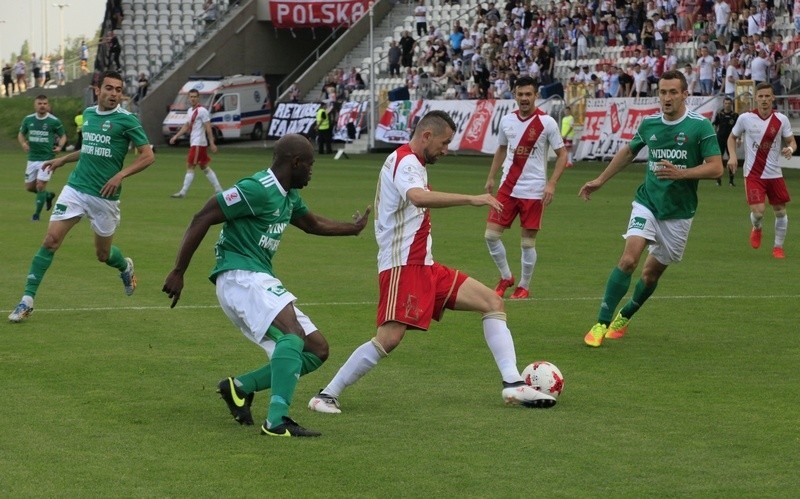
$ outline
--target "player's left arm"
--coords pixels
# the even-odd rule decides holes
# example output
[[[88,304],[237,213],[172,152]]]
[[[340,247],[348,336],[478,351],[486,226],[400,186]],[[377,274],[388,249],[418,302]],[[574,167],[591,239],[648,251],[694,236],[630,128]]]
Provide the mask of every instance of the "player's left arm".
[[[115,195],[118,191],[121,185],[123,179],[141,172],[154,163],[155,159],[152,145],[148,144],[144,144],[137,147],[138,156],[129,166],[122,169],[115,175],[109,179],[100,191],[101,197],[109,197]]]
[[[566,147],[563,144],[558,128],[553,119],[553,128],[552,132],[548,138],[548,143],[559,148],[554,148],[556,159],[553,171],[546,183],[542,201],[544,206],[550,205],[555,195],[556,186],[566,167],[568,155]],[[545,152],[545,163],[547,156]]]
[[[55,152],[58,152],[63,151],[67,141],[67,137],[66,134],[62,134],[62,135],[58,137],[58,141],[54,149]]]
[[[786,159],[789,160],[797,149],[796,141],[790,125],[787,119],[783,119],[783,134],[782,139],[784,147],[781,152]]]
[[[210,150],[215,153],[217,152],[217,148],[215,142],[213,130],[210,120],[204,123],[204,128],[209,146]]]
[[[358,235],[366,227],[372,207],[368,206],[363,214],[358,211],[352,216],[353,223],[336,221],[316,214],[308,210],[304,215],[292,217],[291,224],[308,234],[324,236],[341,236]]]

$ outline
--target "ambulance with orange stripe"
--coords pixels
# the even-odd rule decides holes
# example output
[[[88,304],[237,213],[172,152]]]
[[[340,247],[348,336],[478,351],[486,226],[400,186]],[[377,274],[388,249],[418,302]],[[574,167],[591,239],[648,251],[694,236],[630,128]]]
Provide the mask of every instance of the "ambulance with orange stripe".
[[[187,110],[190,106],[188,92],[194,88],[200,93],[200,104],[208,110],[211,116],[212,129],[217,140],[247,138],[261,140],[269,126],[272,114],[272,107],[265,80],[259,76],[250,76],[236,75],[227,77],[215,76],[191,76],[188,82],[183,85],[170,108],[168,113],[162,124],[162,132],[167,141],[187,121]]]

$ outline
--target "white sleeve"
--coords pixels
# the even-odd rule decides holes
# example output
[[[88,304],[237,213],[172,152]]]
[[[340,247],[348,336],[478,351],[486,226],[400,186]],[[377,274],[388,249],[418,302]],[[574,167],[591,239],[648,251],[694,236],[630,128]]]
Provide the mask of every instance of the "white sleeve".
[[[556,122],[553,118],[548,116],[547,125],[545,130],[548,143],[553,150],[557,150],[565,146],[562,139],[559,128]]]
[[[407,156],[401,160],[393,179],[393,183],[401,196],[405,201],[407,199],[406,194],[411,188],[426,188],[426,182],[424,174],[424,169],[415,157],[411,156]]]
[[[782,137],[787,138],[793,136],[793,131],[791,125],[787,116],[780,114],[779,116],[782,123]]]
[[[744,113],[738,117],[736,122],[731,132],[736,138],[741,137],[743,131],[745,118],[745,113]]]

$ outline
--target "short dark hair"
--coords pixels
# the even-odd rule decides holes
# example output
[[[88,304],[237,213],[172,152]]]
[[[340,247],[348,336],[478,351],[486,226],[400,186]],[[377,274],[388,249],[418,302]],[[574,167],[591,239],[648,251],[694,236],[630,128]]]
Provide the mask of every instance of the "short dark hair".
[[[681,91],[688,91],[688,86],[685,75],[681,72],[676,70],[670,70],[663,73],[659,81],[664,80],[672,80],[676,79],[680,80],[681,84]]]
[[[519,87],[528,86],[533,86],[535,92],[537,91],[536,82],[532,77],[528,76],[522,76],[517,79],[515,84],[515,88]]]
[[[35,100],[48,100],[48,98],[47,96],[43,94],[40,94],[35,97]]]
[[[774,90],[771,84],[767,82],[762,82],[756,86],[755,91],[757,92],[760,90],[768,89],[773,90],[774,94]]]
[[[113,79],[117,80],[121,82],[125,82],[121,74],[117,71],[111,70],[106,70],[102,75],[100,82],[107,78]]]
[[[445,111],[439,110],[435,110],[427,113],[417,124],[414,131],[414,136],[419,131],[432,130],[435,135],[440,135],[444,133],[446,127],[455,132],[457,127],[454,121]]]
[[[195,89],[197,88],[193,88],[188,91],[188,94],[198,94],[199,96],[199,90]]]

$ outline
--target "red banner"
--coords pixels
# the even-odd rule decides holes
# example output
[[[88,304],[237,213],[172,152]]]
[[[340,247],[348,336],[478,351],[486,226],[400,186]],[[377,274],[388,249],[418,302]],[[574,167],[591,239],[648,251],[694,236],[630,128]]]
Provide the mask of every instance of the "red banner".
[[[272,22],[275,27],[282,28],[333,27],[342,25],[351,26],[368,12],[369,0],[270,0],[269,5]]]

